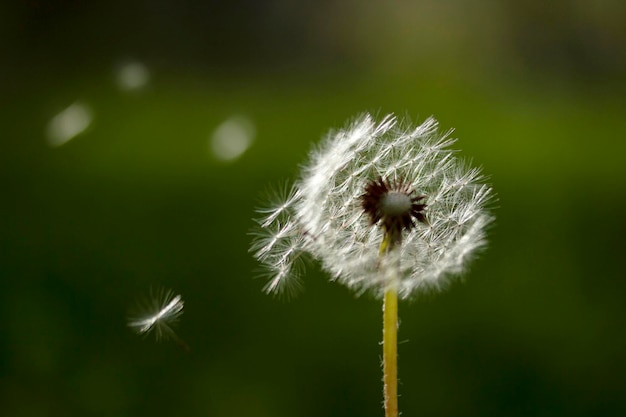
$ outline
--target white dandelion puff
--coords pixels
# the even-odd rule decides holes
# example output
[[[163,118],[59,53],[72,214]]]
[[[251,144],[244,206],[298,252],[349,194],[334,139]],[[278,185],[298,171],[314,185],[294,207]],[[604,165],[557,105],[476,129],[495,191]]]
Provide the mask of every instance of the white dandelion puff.
[[[170,290],[160,289],[155,291],[151,291],[149,297],[140,302],[129,318],[127,324],[131,328],[137,333],[141,335],[147,335],[154,332],[156,340],[174,339],[183,349],[189,350],[184,341],[178,337],[174,330],[174,328],[178,322],[181,315],[183,314],[184,302],[181,296],[176,294]]]
[[[451,131],[440,133],[435,118],[430,118],[416,128],[403,128],[391,114],[377,124],[367,113],[352,123],[345,129],[333,132],[314,150],[290,192],[267,208],[259,211],[261,215],[251,248],[253,254],[266,268],[269,281],[265,288],[268,293],[281,293],[292,290],[299,283],[302,255],[307,254],[319,262],[335,281],[342,283],[359,294],[369,292],[383,300],[383,365],[385,417],[398,417],[397,369],[398,298],[408,298],[422,290],[442,288],[451,276],[463,273],[469,260],[486,242],[486,228],[493,219],[487,208],[493,193],[478,169],[459,159],[449,147],[456,141],[450,137]]]
[[[291,191],[262,211],[250,252],[265,266],[269,279],[266,292],[279,293],[292,287],[292,280],[298,283],[300,268],[295,267],[305,253],[318,261],[334,280],[347,286],[359,294],[369,292],[382,299],[386,285],[380,270],[380,245],[385,233],[395,226],[400,228],[398,293],[401,298],[409,298],[420,291],[443,288],[450,277],[464,272],[468,262],[486,243],[486,228],[493,219],[487,208],[493,198],[492,188],[486,184],[480,170],[459,159],[450,147],[456,140],[450,137],[452,131],[440,132],[437,121],[431,117],[417,127],[406,128],[391,114],[377,123],[368,113],[358,118],[346,128],[330,133],[324,141],[312,151]]]

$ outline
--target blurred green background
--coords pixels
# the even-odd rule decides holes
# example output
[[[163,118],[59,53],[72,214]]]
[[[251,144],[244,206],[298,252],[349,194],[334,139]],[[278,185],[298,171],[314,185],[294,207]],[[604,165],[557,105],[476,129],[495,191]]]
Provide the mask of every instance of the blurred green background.
[[[404,416],[626,416],[626,288],[624,258],[626,180],[626,4],[622,1],[373,1],[166,1],[110,2],[22,0],[0,4],[0,180],[0,414],[4,416],[194,416],[301,417],[383,416],[380,366],[381,306],[378,300],[359,298],[332,282],[314,265],[308,268],[304,292],[289,303],[264,295],[256,264],[248,253],[251,220],[266,190],[295,176],[313,142],[360,112],[394,113],[419,121],[433,114],[445,130],[454,127],[461,153],[483,167],[498,194],[497,222],[490,235],[490,246],[463,280],[442,293],[400,304],[400,408]],[[186,305],[177,333],[192,347],[189,353],[132,333],[125,325],[128,309],[157,285],[182,293]]]

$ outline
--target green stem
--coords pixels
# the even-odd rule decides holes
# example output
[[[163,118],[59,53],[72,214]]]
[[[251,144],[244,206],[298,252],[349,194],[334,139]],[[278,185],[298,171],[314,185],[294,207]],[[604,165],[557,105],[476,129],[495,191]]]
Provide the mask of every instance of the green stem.
[[[398,380],[397,363],[397,342],[398,320],[398,301],[397,284],[398,274],[397,263],[393,262],[389,264],[383,261],[381,263],[386,268],[393,268],[389,270],[382,271],[388,280],[384,294],[383,315],[383,367],[384,399],[385,417],[398,417],[398,401],[397,384]],[[381,257],[387,254],[400,244],[400,237],[386,231],[380,247],[380,253]]]
[[[385,293],[383,312],[383,319],[384,323],[383,334],[383,353],[384,397],[385,417],[398,417],[397,380],[397,322],[398,312],[397,291],[394,289],[388,289]]]

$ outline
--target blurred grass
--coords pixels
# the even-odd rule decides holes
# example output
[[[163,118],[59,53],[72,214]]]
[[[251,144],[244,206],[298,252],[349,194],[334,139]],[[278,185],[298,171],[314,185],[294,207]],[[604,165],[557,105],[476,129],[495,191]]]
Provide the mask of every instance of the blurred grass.
[[[224,79],[156,73],[148,90],[128,95],[117,90],[109,73],[40,81],[6,101],[0,118],[4,139],[0,170],[4,190],[0,255],[2,330],[2,415],[113,415],[380,416],[379,302],[356,298],[312,267],[306,277],[306,292],[289,304],[262,295],[262,280],[254,280],[256,266],[247,252],[254,210],[267,187],[293,177],[311,146],[330,129],[363,111],[408,115],[415,123],[434,113],[444,130],[454,127],[463,153],[485,168],[499,196],[489,250],[474,265],[464,284],[455,284],[446,292],[401,305],[400,353],[401,409],[406,415],[613,416],[626,412],[624,397],[624,274],[621,239],[625,231],[624,103],[621,89],[543,83],[456,79],[446,76],[373,74],[369,75],[248,79]],[[139,340],[125,328],[126,309],[152,285],[163,285],[181,292],[187,304],[179,332],[193,348],[188,356],[169,346]],[[213,129],[232,114],[245,114],[257,125],[257,139],[249,151],[232,164],[219,161],[209,154],[208,139]],[[43,133],[48,119],[77,99],[92,107],[95,121],[85,133],[57,149],[47,147]]]

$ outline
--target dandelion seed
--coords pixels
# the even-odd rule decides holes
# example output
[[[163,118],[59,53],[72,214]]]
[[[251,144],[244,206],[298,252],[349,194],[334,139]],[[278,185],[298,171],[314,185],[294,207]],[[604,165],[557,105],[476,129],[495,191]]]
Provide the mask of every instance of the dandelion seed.
[[[184,302],[181,295],[176,295],[170,290],[159,289],[159,290],[150,292],[150,296],[138,305],[136,312],[129,317],[127,325],[140,335],[155,334],[156,340],[173,339],[185,350],[189,350],[184,341],[177,336],[173,329],[183,312]]]

